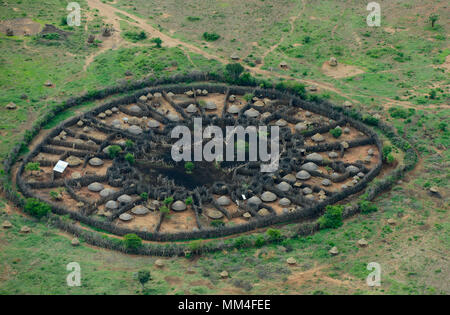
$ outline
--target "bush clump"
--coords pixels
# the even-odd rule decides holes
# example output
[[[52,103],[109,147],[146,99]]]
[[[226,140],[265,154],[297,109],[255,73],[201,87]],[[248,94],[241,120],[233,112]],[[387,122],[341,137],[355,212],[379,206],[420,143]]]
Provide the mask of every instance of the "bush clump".
[[[379,211],[378,210],[377,206],[372,203],[371,202],[366,200],[363,200],[359,202],[360,210],[361,208],[361,213],[366,214],[373,212]]]
[[[342,134],[342,129],[340,128],[335,128],[330,130],[330,134],[335,138],[339,138]]]
[[[51,207],[47,204],[35,198],[30,198],[26,200],[26,201],[24,209],[26,213],[38,218],[41,218],[45,216],[49,213],[51,212]]]
[[[204,32],[203,34],[203,38],[207,41],[215,41],[219,39],[220,37],[221,36],[216,33],[212,33]]]
[[[378,125],[379,121],[380,120],[376,118],[371,115],[364,115],[362,118],[363,122],[369,125],[376,126]]]
[[[336,228],[340,227],[343,223],[343,219],[342,215],[344,208],[343,206],[337,205],[336,206],[328,205],[324,214],[324,215],[319,218],[318,221],[320,228],[326,229],[327,228]]]
[[[144,31],[138,32],[132,31],[128,31],[124,33],[125,38],[129,39],[130,41],[135,42],[147,39],[147,35]]]
[[[268,229],[266,233],[268,236],[270,241],[274,242],[278,242],[282,240],[283,238],[280,230],[271,228],[269,229]]]
[[[120,146],[116,145],[111,145],[108,149],[108,154],[111,159],[114,159],[122,150]]]
[[[135,162],[135,158],[133,154],[131,153],[127,153],[124,158],[125,158],[125,160],[129,162],[132,166]]]
[[[142,239],[138,236],[135,234],[126,234],[124,237],[123,241],[126,248],[129,249],[135,250],[142,246]]]

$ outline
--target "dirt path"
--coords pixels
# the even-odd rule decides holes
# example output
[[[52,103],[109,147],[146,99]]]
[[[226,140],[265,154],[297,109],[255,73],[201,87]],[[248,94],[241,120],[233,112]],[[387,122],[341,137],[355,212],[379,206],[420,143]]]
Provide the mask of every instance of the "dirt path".
[[[260,69],[265,64],[264,61],[267,55],[274,51],[277,48],[282,44],[285,38],[285,34],[283,34],[279,41],[274,45],[269,48],[261,57],[262,63],[256,66],[257,69]],[[306,7],[305,0],[302,0],[302,8],[296,16],[294,16],[290,17],[289,21],[290,25],[290,30],[288,34],[288,35],[292,34],[295,28],[295,23],[298,18],[302,15]]]
[[[118,24],[119,18],[116,13],[122,14],[135,21],[135,22],[126,21],[130,24],[140,28],[149,33],[150,37],[158,37],[163,40],[163,45],[167,47],[179,47],[187,52],[188,51],[199,54],[208,59],[216,60],[224,64],[230,63],[228,59],[204,51],[200,48],[192,44],[181,41],[165,34],[156,29],[145,20],[127,12],[114,7],[99,0],[86,0],[92,9],[98,9],[101,14],[107,19],[108,23],[114,22]],[[317,81],[294,78],[290,76],[276,73],[258,68],[253,68],[244,64],[245,69],[254,74],[281,78],[289,80],[294,80],[305,84],[317,86],[320,89],[331,91],[358,104],[357,100],[350,99],[349,95],[344,93],[330,84],[318,82]],[[291,27],[290,33],[294,31],[294,23],[302,14],[305,8],[305,0],[303,0],[303,9],[295,16],[290,19]],[[108,49],[105,44],[102,49],[89,57],[87,61],[87,65],[99,54]],[[121,27],[115,26],[118,30]],[[120,33],[116,35],[120,38]]]
[[[100,2],[102,0],[86,0],[92,9],[98,9],[101,15],[105,16],[108,23],[112,24],[118,30],[120,30],[119,18],[115,13],[119,13],[133,20],[135,22],[127,21],[130,24],[140,28],[147,32],[152,37],[158,37],[162,39],[164,47],[180,47],[188,57],[190,52],[201,55],[206,58],[216,60],[224,64],[230,63],[227,58],[209,53],[194,45],[171,37],[163,33],[156,29],[145,20],[127,12],[114,7],[109,4]],[[333,92],[355,103],[360,103],[356,100],[352,99],[351,95],[343,92],[329,83],[325,83],[312,80],[300,79],[266,70],[261,69],[263,64],[255,68],[245,65],[244,68],[253,74],[280,78],[288,80],[294,80],[309,85],[315,85],[319,89]],[[85,68],[90,64],[97,55],[120,44],[120,33],[116,31],[112,37],[116,36],[119,38],[116,42],[112,41],[106,41],[100,51],[88,57]],[[295,21],[303,14],[306,5],[304,0],[302,0],[303,7],[297,15],[290,18],[290,22],[291,28],[289,34],[293,33],[295,26]],[[406,107],[418,107],[413,104],[408,102],[402,102],[383,98],[387,101]],[[263,54],[265,56],[278,47],[284,39],[284,35],[280,41]],[[189,56],[190,63],[194,64]]]
[[[100,14],[100,15],[104,16],[106,24],[110,25],[115,29],[111,36],[107,37],[101,36],[102,43],[100,49],[86,58],[85,63],[83,67],[83,71],[86,71],[89,65],[94,61],[95,57],[110,49],[117,49],[123,44],[123,40],[120,35],[120,27],[119,18],[115,15],[114,11],[108,10],[104,10],[96,5],[97,1],[87,0],[89,6],[93,9],[98,9]]]

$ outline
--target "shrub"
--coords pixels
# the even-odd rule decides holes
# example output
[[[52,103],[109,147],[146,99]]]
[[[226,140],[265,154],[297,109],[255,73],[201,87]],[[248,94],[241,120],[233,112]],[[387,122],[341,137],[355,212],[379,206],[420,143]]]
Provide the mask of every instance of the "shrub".
[[[203,245],[201,240],[197,240],[190,242],[188,245],[189,250],[191,250],[193,252],[197,252],[201,251]]]
[[[215,33],[211,33],[205,32],[203,34],[203,38],[207,41],[215,41],[219,39],[220,37],[221,36]]]
[[[291,80],[290,81],[286,81],[280,82],[275,86],[276,89],[284,92],[285,91],[287,90],[298,95],[302,98],[305,98],[305,85],[301,83]]]
[[[386,162],[389,164],[393,164],[395,162],[395,158],[393,154],[391,153],[389,153],[386,158]]]
[[[44,203],[39,200],[35,198],[30,198],[26,200],[26,203],[24,208],[25,212],[29,214],[38,218],[41,218],[45,216],[50,212],[51,212],[51,208],[48,204]]]
[[[145,200],[148,200],[148,193],[146,192],[144,192],[140,194],[141,198]]]
[[[166,206],[170,205],[174,200],[174,198],[172,197],[166,197],[163,202]]]
[[[248,93],[244,95],[243,98],[245,101],[249,102],[254,96],[253,94],[249,93]]]
[[[405,119],[410,117],[415,114],[415,109],[411,108],[410,109],[406,109],[398,107],[392,107],[388,109],[388,111],[390,114],[392,118],[396,118]]]
[[[382,150],[382,154],[383,158],[384,159],[386,160],[388,155],[392,152],[392,148],[393,147],[389,146],[385,145],[387,146],[383,146]]]
[[[273,242],[278,242],[282,240],[282,235],[280,230],[271,228],[269,229],[268,229],[266,233],[269,237],[269,239]]]
[[[135,250],[142,246],[142,239],[138,236],[135,234],[126,234],[124,237],[123,241],[126,248],[129,249]]]
[[[231,64],[227,64],[225,68],[226,73],[229,78],[230,81],[232,82],[236,82],[244,70],[244,68],[241,64],[237,63],[233,63]]]
[[[26,172],[27,171],[31,171],[29,172],[33,173],[33,171],[38,171],[40,170],[40,166],[39,162],[28,162],[25,167]]]
[[[117,145],[111,145],[108,149],[108,153],[110,158],[113,159],[122,151],[121,147]]]
[[[256,239],[254,243],[255,247],[261,247],[265,245],[266,243],[266,242],[265,238],[261,235],[259,235]]]
[[[49,40],[58,40],[60,39],[60,35],[57,33],[49,33],[42,35],[42,38]]]
[[[233,244],[235,248],[244,248],[250,246],[251,242],[250,241],[247,237],[243,236],[242,236],[235,239]]]
[[[225,225],[225,223],[223,221],[219,220],[212,220],[211,222],[211,226],[216,227],[221,227]]]
[[[125,144],[126,148],[130,149],[133,148],[134,144],[135,143],[131,140],[127,139],[125,142]]]
[[[191,205],[193,202],[192,196],[191,198],[190,196],[186,198],[185,203],[187,205]]]
[[[201,20],[201,18],[196,16],[188,16],[186,19],[191,22],[197,21]]]
[[[60,192],[59,194],[57,191],[50,191],[49,196],[50,194],[50,197],[54,200],[60,200],[61,198]]]
[[[152,280],[152,278],[150,272],[146,270],[142,270],[138,272],[137,277],[138,280],[142,286],[143,291],[145,289],[145,285],[148,281]]]
[[[361,213],[366,214],[373,212],[375,212],[378,210],[377,206],[372,203],[371,202],[366,200],[363,200],[359,202],[360,210],[361,208]]]
[[[124,33],[125,38],[126,38],[130,40],[133,42],[135,42],[147,39],[147,34],[143,31],[139,32],[133,31],[128,31]]]
[[[367,123],[368,124],[373,126],[377,126],[379,122],[379,120],[371,115],[367,115],[367,114],[362,117],[363,122]]]
[[[333,128],[335,129],[331,129],[330,132],[334,138],[339,138],[342,134],[342,129],[340,128]]]
[[[127,153],[124,158],[126,158],[124,159],[130,163],[130,164],[134,164],[135,162],[135,158],[133,154],[131,153]]]
[[[170,211],[168,207],[167,206],[163,206],[159,209],[162,214],[168,214]]]
[[[340,227],[343,223],[342,213],[344,208],[343,206],[339,206],[339,205],[334,206],[328,205],[325,212],[323,216],[321,216],[318,220],[318,222],[321,228],[335,228]]]

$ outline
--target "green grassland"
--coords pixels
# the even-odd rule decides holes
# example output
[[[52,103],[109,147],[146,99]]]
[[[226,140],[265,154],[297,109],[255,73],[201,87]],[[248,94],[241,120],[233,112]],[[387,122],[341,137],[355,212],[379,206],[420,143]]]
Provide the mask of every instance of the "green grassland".
[[[0,198],[0,221],[9,220],[15,226],[10,230],[0,230],[0,294],[130,294],[141,293],[135,274],[140,270],[150,270],[154,279],[147,286],[147,294],[287,294],[450,294],[449,275],[450,232],[448,199],[449,185],[449,76],[442,66],[450,52],[448,44],[448,10],[443,9],[446,1],[380,1],[383,17],[381,28],[368,28],[364,21],[368,13],[360,1],[247,0],[186,1],[118,0],[105,2],[144,19],[165,33],[225,58],[237,51],[247,65],[252,66],[272,45],[277,47],[266,55],[262,69],[285,75],[330,84],[343,93],[321,90],[319,94],[339,103],[346,99],[357,101],[366,111],[381,113],[418,151],[420,160],[416,169],[390,191],[377,198],[378,212],[354,217],[337,230],[323,230],[317,234],[259,248],[207,254],[201,257],[165,259],[165,268],[159,269],[153,265],[157,257],[138,257],[92,247],[83,242],[79,248],[70,246],[71,236],[24,215]],[[213,70],[222,66],[217,62],[175,47],[156,48],[150,37],[140,40],[125,35],[126,31],[138,34],[142,30],[130,24],[131,19],[119,14],[123,43],[118,49],[104,51],[84,70],[86,57],[101,50],[102,44],[86,44],[89,34],[99,35],[105,23],[101,13],[87,8],[86,0],[78,1],[83,9],[82,27],[70,27],[62,23],[67,2],[60,0],[35,1],[31,0],[0,1],[0,20],[28,17],[41,24],[52,24],[72,34],[65,39],[44,40],[38,35],[26,37],[0,35],[0,87],[0,160],[2,160],[33,122],[63,100],[83,92],[150,75],[163,76],[195,70]],[[321,66],[332,56],[336,56],[339,62],[361,68],[365,73],[336,80],[322,73]],[[65,283],[67,263],[80,262],[82,270],[82,287],[70,289]],[[382,287],[370,288],[365,284],[368,262],[379,262],[382,267]],[[45,128],[51,128],[61,121],[93,106],[94,101],[61,113]],[[201,37],[205,31],[220,34],[218,41],[207,42]],[[427,20],[431,11],[439,12],[440,17],[434,29]],[[443,197],[439,199],[428,194],[430,186],[437,186]],[[369,241],[368,248],[360,248],[355,244],[361,237]],[[17,103],[18,110],[8,111],[4,106],[10,102]],[[33,228],[30,234],[18,233],[24,224]],[[286,264],[287,257],[294,257],[298,263],[292,268]],[[278,64],[283,60],[289,63],[289,70],[280,70]],[[334,245],[341,253],[334,257],[327,252]],[[230,279],[220,279],[219,272],[229,271]],[[48,79],[54,84],[51,88],[43,86]],[[390,217],[398,223],[393,226],[387,224]],[[430,97],[431,90],[435,90],[435,97]]]

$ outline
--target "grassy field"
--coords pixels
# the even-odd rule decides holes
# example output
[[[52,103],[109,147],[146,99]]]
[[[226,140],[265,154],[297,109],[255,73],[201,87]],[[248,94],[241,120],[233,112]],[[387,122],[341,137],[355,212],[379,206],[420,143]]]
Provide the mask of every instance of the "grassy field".
[[[446,1],[379,1],[382,8],[382,27],[369,29],[364,21],[368,13],[360,1],[306,1],[280,0],[134,1],[117,0],[103,2],[147,21],[163,33],[196,46],[209,53],[228,60],[231,53],[236,52],[251,69],[271,71],[273,78],[280,75],[326,84],[334,89],[319,89],[319,94],[339,103],[349,99],[372,113],[377,112],[414,146],[421,157],[417,168],[391,190],[377,199],[378,212],[349,219],[340,229],[322,231],[310,237],[291,240],[285,246],[273,245],[255,249],[216,253],[190,259],[180,258],[166,259],[164,269],[154,267],[155,257],[137,257],[91,247],[83,243],[77,249],[69,245],[72,237],[25,216],[0,199],[0,223],[7,219],[15,226],[9,230],[0,230],[0,294],[130,294],[141,293],[135,274],[142,269],[150,270],[154,279],[147,285],[149,294],[231,294],[238,293],[297,294],[450,294],[449,279],[450,228],[448,199],[449,185],[449,95],[448,54],[449,13]],[[40,35],[8,37],[0,33],[0,87],[0,161],[8,153],[27,127],[52,107],[71,96],[126,80],[188,72],[194,69],[209,70],[220,68],[220,63],[180,46],[156,48],[148,32],[145,38],[135,40],[142,30],[130,17],[119,13],[118,46],[108,50],[108,42],[87,43],[88,35],[93,34],[98,38],[104,25],[111,23],[99,12],[88,8],[86,0],[79,1],[83,11],[82,27],[70,27],[62,23],[67,2],[60,0],[0,1],[0,20],[27,17],[43,25],[48,23],[72,34],[65,39],[43,40]],[[80,262],[82,270],[82,287],[70,289],[65,283],[67,263]],[[365,282],[368,262],[379,262],[382,267],[382,287],[370,289]],[[332,55],[337,58],[343,72],[361,70],[359,74],[336,78],[326,74],[322,66]],[[61,121],[94,105],[90,103],[64,112],[45,128],[51,128]],[[427,18],[433,11],[441,15],[433,29]],[[216,33],[221,37],[215,41],[204,41],[203,32]],[[443,198],[432,197],[427,191],[432,186],[437,186]],[[360,248],[355,244],[361,237],[369,240],[368,248]],[[18,233],[23,224],[32,227],[32,234]],[[336,245],[341,253],[333,258],[327,251]],[[298,265],[290,268],[286,262],[287,257],[295,257]],[[230,273],[230,279],[220,279],[219,273],[225,269]],[[11,101],[19,108],[11,112],[4,107]],[[282,71],[278,66],[281,61],[287,61],[289,68]],[[54,84],[51,88],[43,86],[48,79]],[[393,226],[386,224],[393,217],[397,223]]]

